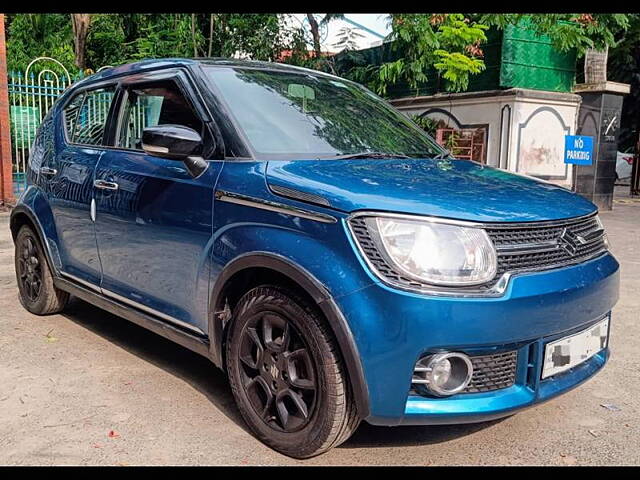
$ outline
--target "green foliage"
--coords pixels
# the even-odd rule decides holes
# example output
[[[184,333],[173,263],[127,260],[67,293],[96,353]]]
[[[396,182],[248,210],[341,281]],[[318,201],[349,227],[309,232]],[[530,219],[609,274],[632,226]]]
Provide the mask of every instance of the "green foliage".
[[[230,57],[234,56],[269,61],[278,60],[340,74],[365,85],[383,95],[391,85],[405,81],[413,90],[428,80],[428,72],[435,70],[447,89],[453,91],[462,91],[468,88],[470,76],[480,73],[484,68],[482,45],[486,42],[486,31],[491,25],[500,29],[525,20],[539,34],[548,35],[559,52],[575,49],[581,54],[588,48],[611,47],[613,55],[621,65],[632,56],[629,37],[640,37],[639,15],[617,14],[391,14],[393,60],[374,67],[355,51],[348,51],[343,54],[345,70],[331,57],[312,58],[307,50],[310,40],[299,27],[283,27],[277,14],[231,14],[227,13],[167,14],[125,14],[92,14],[86,45],[87,66],[94,71],[105,65],[116,65],[147,58],[209,56]],[[75,72],[72,28],[70,14],[8,14],[7,22],[8,69],[23,71],[31,60],[39,56],[50,56],[62,62],[71,73]],[[346,30],[339,37],[337,48],[353,49],[355,35]],[[319,20],[320,25],[344,14],[328,14]],[[288,52],[283,60],[281,53]]]
[[[378,78],[373,82],[379,94],[385,94],[388,86],[402,80],[407,81],[411,88],[417,89],[419,84],[428,81],[426,73],[431,66],[435,67],[446,81],[447,90],[460,91],[467,88],[470,75],[480,73],[484,68],[480,44],[486,42],[485,30],[489,27],[476,22],[472,22],[462,14],[393,14],[392,19],[394,49],[403,53],[398,60],[382,64],[378,72]]]
[[[96,69],[100,67],[117,63],[123,58],[125,38],[124,23],[122,16],[111,14],[95,14],[91,20],[91,24],[87,38],[87,47],[86,52],[88,65],[92,66]]]
[[[629,27],[630,14],[536,14],[532,15],[518,14],[487,14],[479,16],[479,22],[504,29],[508,25],[524,21],[528,22],[539,35],[546,35],[550,37],[555,48],[563,52],[574,49],[581,55],[589,48],[602,49],[606,47],[612,47],[616,45],[616,38]]]
[[[442,71],[442,77],[448,81],[447,89],[455,91],[465,91],[468,87],[470,74],[476,74],[485,69],[485,64],[481,59],[470,57],[459,52],[449,52],[440,49],[433,52],[440,57],[440,60],[434,64],[437,70]]]
[[[148,58],[209,56],[224,57],[239,56],[259,60],[277,60],[284,49],[292,52],[287,61],[291,63],[306,63],[306,44],[300,29],[285,29],[281,25],[277,14],[127,14],[92,14],[86,45],[86,56],[88,69],[94,71],[105,65],[117,65]],[[31,60],[39,56],[49,56],[61,61],[70,72],[75,72],[72,28],[70,14],[9,14],[7,18],[8,65],[10,70],[23,71]]]
[[[228,16],[227,28],[219,33],[220,42],[225,46],[217,55],[228,57],[233,55],[237,51],[242,52],[248,57],[254,60],[263,60],[268,61],[276,59],[282,50],[288,47],[285,33],[281,31],[277,15],[273,14],[226,14],[218,16]]]
[[[29,63],[35,58],[41,56],[47,56],[59,60],[66,68],[75,70],[71,25],[69,15],[61,14],[13,14],[7,16],[6,30],[7,34],[7,66],[9,71],[20,71],[24,72]],[[55,70],[56,66],[50,67]]]
[[[539,35],[547,35],[556,49],[562,53],[575,49],[580,55],[588,48],[600,48],[617,45],[635,15],[617,14],[392,14],[391,19],[392,33],[388,39],[392,41],[393,61],[383,61],[378,67],[365,62],[361,54],[359,59],[357,52],[342,55],[340,74],[353,80],[363,83],[380,94],[386,95],[388,87],[404,82],[414,89],[427,82],[429,72],[435,69],[440,79],[444,80],[446,89],[452,91],[463,91],[467,89],[471,75],[476,75],[485,69],[482,46],[487,40],[485,32],[491,27],[502,29],[520,22],[525,23]]]
[[[193,57],[193,44],[196,43],[196,48],[203,43],[203,35],[198,29],[194,37],[191,31],[191,16],[174,14],[150,14],[148,15],[140,15],[137,19],[137,37],[128,42],[122,60],[111,63],[118,64],[150,58],[169,57]]]

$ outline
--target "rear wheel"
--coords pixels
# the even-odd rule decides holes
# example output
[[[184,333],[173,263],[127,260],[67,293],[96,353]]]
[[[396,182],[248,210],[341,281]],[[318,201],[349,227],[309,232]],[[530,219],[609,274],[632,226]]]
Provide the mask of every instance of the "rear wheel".
[[[27,224],[20,228],[15,241],[15,268],[20,302],[29,312],[39,315],[43,315],[57,313],[63,310],[67,302],[69,294],[56,288],[53,282],[53,278],[39,241],[34,231]]]
[[[276,287],[265,286],[252,289],[242,297],[235,308],[227,345],[227,364],[231,387],[242,416],[256,436],[267,445],[284,454],[297,458],[307,458],[324,452],[348,439],[359,422],[351,390],[336,343],[324,320],[316,311],[295,295]]]

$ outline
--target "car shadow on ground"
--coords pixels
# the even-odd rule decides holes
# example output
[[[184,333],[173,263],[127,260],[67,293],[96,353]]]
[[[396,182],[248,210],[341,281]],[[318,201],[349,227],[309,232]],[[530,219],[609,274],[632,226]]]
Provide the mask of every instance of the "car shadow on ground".
[[[185,348],[139,326],[79,299],[72,297],[62,316],[100,336],[121,348],[187,382],[207,397],[215,407],[244,430],[250,433],[237,408],[225,374],[209,360]],[[354,435],[338,448],[366,448],[400,446],[414,446],[440,443],[471,434],[489,427],[504,420],[500,419],[495,421],[472,424],[427,426],[384,427],[374,426],[363,421]]]
[[[73,296],[62,314],[66,318],[100,336],[123,349],[185,381],[202,393],[224,414],[247,432],[249,432],[237,408],[225,374],[208,359],[127,320],[103,310]]]
[[[421,446],[442,443],[472,434],[490,427],[503,421],[505,418],[485,422],[469,424],[449,425],[411,426],[392,427],[376,426],[362,422],[352,437],[339,447],[348,449],[361,448],[379,448],[417,446]]]

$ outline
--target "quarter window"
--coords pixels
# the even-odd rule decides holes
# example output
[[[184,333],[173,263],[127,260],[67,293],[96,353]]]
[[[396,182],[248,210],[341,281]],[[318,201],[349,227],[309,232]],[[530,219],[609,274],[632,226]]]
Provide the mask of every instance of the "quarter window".
[[[115,87],[109,87],[86,92],[82,103],[77,112],[74,123],[71,116],[65,117],[68,129],[70,124],[72,128],[71,139],[72,143],[91,145],[101,145],[103,140],[106,123],[110,108],[115,92]]]
[[[203,123],[196,114],[188,101],[174,82],[166,81],[148,84],[143,87],[133,88],[128,91],[128,97],[123,114],[118,141],[118,146],[126,149],[142,150],[141,140],[143,131],[146,127],[168,124],[175,124],[191,128],[203,135]]]

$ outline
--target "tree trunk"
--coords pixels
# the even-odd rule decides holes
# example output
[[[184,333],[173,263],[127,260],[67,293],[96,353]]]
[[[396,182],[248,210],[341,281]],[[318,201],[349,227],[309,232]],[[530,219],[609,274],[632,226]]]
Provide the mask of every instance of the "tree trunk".
[[[195,14],[191,14],[191,29],[193,45],[194,57],[197,57],[197,48],[195,32]]]
[[[212,53],[212,42],[213,38],[214,20],[214,14],[210,14],[209,36],[208,53],[208,57],[211,57]]]
[[[74,45],[75,63],[78,68],[82,70],[86,70],[86,40],[88,33],[91,19],[90,14],[71,14],[73,34],[74,38]]]
[[[320,40],[319,27],[318,23],[315,19],[314,15],[308,12],[307,17],[309,23],[313,39],[313,43],[315,55],[315,59],[319,59],[321,54],[321,49]]]

